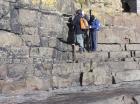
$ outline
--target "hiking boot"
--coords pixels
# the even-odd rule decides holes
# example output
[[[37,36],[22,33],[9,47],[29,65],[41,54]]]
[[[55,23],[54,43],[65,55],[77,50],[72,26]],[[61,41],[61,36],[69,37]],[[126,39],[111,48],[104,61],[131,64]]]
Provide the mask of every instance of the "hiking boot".
[[[86,50],[87,49],[83,48],[83,52],[86,52]]]
[[[79,51],[82,55],[83,51],[83,48],[79,48]]]

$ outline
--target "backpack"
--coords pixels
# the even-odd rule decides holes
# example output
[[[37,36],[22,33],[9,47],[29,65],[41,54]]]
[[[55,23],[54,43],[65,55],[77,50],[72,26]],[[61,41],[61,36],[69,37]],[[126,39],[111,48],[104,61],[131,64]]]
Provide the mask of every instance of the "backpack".
[[[80,21],[80,28],[84,30],[89,28],[88,22],[85,18],[81,18]]]
[[[99,31],[101,27],[101,24],[99,20],[98,19],[94,19],[96,20],[93,20],[91,24],[91,28],[97,30],[95,31]]]

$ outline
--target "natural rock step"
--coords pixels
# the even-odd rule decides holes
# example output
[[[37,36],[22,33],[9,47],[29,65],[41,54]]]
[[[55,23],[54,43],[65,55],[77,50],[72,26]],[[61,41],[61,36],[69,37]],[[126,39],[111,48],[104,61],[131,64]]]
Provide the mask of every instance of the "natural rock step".
[[[83,62],[79,63],[67,63],[53,64],[53,73],[58,73],[62,74],[64,73],[68,74],[66,73],[71,73],[76,72],[74,73],[79,72],[89,72],[87,71],[93,70],[99,67],[102,67],[103,71],[105,68],[111,69],[109,70],[115,72],[127,70],[139,70],[140,68],[140,64],[137,62],[128,62],[130,61],[126,62],[125,61],[115,62],[110,61],[106,62],[97,62],[89,61],[91,62],[87,62],[81,63]]]
[[[100,51],[96,51],[94,52],[85,52],[81,54],[78,52],[76,52],[76,60],[81,61],[89,61],[87,60],[91,61],[89,60],[98,61],[104,61],[113,60],[111,61],[116,60],[121,61],[125,61],[125,58],[127,61],[128,58],[132,58],[132,54],[131,56],[132,53],[129,51],[120,51],[112,52]]]
[[[111,84],[115,84],[121,82],[129,81],[133,81],[140,80],[139,76],[138,78],[140,71],[140,64],[139,64],[136,62],[89,62],[85,63],[78,63],[58,64],[54,64],[53,67],[52,74],[54,83],[54,87],[58,88],[71,86],[88,85],[100,85],[104,84],[106,85]]]
[[[28,89],[35,90],[35,89],[42,90],[46,90],[64,88],[74,87],[78,86],[99,85],[109,85],[118,83],[123,82],[133,81],[140,80],[140,69],[140,65],[136,62],[96,62],[78,63],[62,63],[58,64],[48,63],[42,63],[41,64],[39,60],[37,64],[33,63],[24,64],[22,63],[15,64],[17,63],[11,64],[1,64],[0,67],[0,86],[2,93],[5,93],[15,91],[21,91],[21,88],[24,92],[28,87]]]

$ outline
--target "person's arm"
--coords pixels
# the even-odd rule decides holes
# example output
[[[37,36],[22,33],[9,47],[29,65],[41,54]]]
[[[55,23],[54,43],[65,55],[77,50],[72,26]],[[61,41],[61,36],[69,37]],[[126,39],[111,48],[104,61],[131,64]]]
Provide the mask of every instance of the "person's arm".
[[[77,21],[77,16],[75,16],[72,22],[73,25],[75,25]]]

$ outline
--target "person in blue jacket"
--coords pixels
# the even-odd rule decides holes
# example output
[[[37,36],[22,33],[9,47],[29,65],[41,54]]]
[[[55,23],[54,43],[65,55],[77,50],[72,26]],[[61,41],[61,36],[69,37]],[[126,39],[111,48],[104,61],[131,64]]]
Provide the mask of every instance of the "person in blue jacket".
[[[91,15],[89,23],[90,27],[89,36],[90,34],[90,50],[92,51],[96,51],[97,47],[97,31],[99,31],[101,25],[98,19],[93,15]]]

